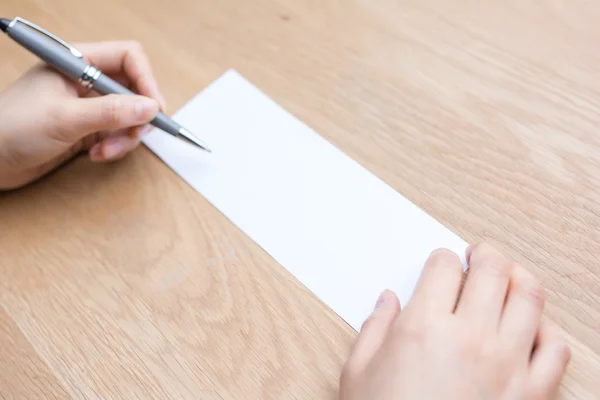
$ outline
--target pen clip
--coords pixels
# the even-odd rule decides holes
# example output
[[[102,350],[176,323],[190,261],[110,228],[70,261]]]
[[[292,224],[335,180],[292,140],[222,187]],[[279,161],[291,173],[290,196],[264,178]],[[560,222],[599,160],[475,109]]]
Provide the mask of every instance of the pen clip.
[[[69,50],[72,55],[79,58],[83,58],[83,54],[75,48],[56,36],[36,25],[20,17],[15,17],[8,26],[11,28],[18,22],[20,22],[42,34]]]

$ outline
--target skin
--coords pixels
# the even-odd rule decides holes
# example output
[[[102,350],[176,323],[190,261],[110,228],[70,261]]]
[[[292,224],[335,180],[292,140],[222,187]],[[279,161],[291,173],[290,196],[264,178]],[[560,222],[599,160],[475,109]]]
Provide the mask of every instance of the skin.
[[[36,180],[82,152],[87,152],[93,162],[113,161],[123,157],[139,145],[141,136],[149,126],[145,125],[154,118],[159,109],[164,109],[164,101],[153,76],[149,61],[140,45],[135,42],[101,42],[77,45],[87,59],[102,70],[106,74],[140,95],[136,96],[111,95],[101,96],[86,93],[84,89],[42,64],[35,66],[0,94],[0,190],[19,188]]]
[[[545,400],[555,398],[570,357],[570,350],[555,325],[541,319],[545,294],[536,279],[521,266],[510,261],[489,244],[470,247],[467,253],[470,271],[463,289],[461,264],[457,255],[442,249],[431,254],[411,300],[402,313],[397,296],[389,291],[383,292],[372,315],[365,323],[341,375],[339,400],[390,400],[394,399],[445,400]],[[142,48],[136,42],[103,42],[78,45],[89,60],[104,72],[140,95],[136,96],[94,96],[45,66],[38,64],[0,94],[0,190],[16,189],[35,181],[83,151],[96,163],[120,159],[137,147],[147,124],[165,104]]]
[[[570,351],[558,328],[541,318],[544,301],[544,292],[537,280],[521,266],[509,261],[490,244],[481,244],[468,249],[469,274],[461,293],[462,268],[459,258],[448,250],[437,250],[429,257],[418,285],[408,306],[401,312],[397,296],[388,290],[382,293],[375,310],[363,326],[341,377],[340,388],[340,400],[386,400],[397,399],[442,400],[546,400],[555,398],[570,357]]]

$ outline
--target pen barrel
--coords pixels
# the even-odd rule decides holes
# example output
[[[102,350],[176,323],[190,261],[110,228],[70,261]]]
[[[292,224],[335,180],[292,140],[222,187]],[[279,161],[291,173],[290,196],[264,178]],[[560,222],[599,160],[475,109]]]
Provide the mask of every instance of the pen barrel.
[[[156,127],[174,136],[179,136],[179,132],[181,128],[181,126],[175,122],[175,121],[165,114],[160,111],[152,122],[151,120],[151,124]]]
[[[106,95],[110,94],[133,95],[136,94],[94,68],[85,60],[74,55],[70,50],[53,40],[22,23],[16,23],[7,29],[7,34],[16,42],[40,58],[44,62],[75,82],[80,82],[84,86],[91,88],[100,94]],[[160,112],[150,123],[154,126],[174,136],[179,136],[182,127],[164,113]]]
[[[84,60],[73,56],[71,52],[54,41],[42,35],[22,23],[18,23],[8,29],[7,33],[12,39],[37,56],[46,63],[71,79],[75,81],[81,78],[84,70],[88,63]]]
[[[94,86],[94,90],[99,93],[105,95],[112,94],[131,95],[136,94],[124,87],[106,75],[101,74],[95,82]],[[174,136],[178,136],[181,126],[174,121],[164,113],[159,112],[155,118],[150,123],[154,126]]]

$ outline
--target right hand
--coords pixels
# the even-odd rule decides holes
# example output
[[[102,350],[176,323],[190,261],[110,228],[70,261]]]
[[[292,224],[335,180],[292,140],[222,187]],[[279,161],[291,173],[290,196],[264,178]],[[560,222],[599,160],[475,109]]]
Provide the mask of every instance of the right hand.
[[[119,41],[82,44],[78,46],[89,62],[100,68],[102,72],[141,95],[114,95],[100,96],[87,92],[80,86],[41,62],[31,69],[0,94],[0,190],[19,188],[42,177],[79,153],[87,152],[93,162],[104,162],[117,160],[134,150],[139,144],[143,130],[149,128],[148,124],[165,105],[153,75],[149,61],[140,44]]]
[[[395,294],[388,291],[383,293],[372,315],[364,324],[341,377],[340,400],[480,400],[547,400],[555,397],[570,357],[570,350],[556,327],[541,319],[544,302],[543,290],[535,278],[522,267],[509,261],[490,245],[484,244],[469,249],[467,255],[470,271],[461,294],[462,267],[458,257],[449,251],[439,249],[430,256],[413,296],[405,309],[400,312],[400,304]]]

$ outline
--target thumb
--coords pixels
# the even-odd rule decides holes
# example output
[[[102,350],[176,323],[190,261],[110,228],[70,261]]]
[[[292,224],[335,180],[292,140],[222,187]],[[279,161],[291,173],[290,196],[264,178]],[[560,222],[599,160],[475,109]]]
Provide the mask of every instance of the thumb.
[[[135,95],[107,95],[95,97],[74,99],[68,104],[60,107],[62,114],[59,119],[62,132],[67,140],[75,141],[93,132],[108,130],[114,130],[133,127],[148,123],[155,117],[159,109],[159,103],[151,98]]]
[[[361,370],[367,365],[376,352],[382,345],[392,324],[400,312],[400,303],[395,293],[389,290],[385,290],[380,296],[377,302],[375,309],[369,318],[365,322],[362,327],[347,364],[348,369],[356,371]]]

